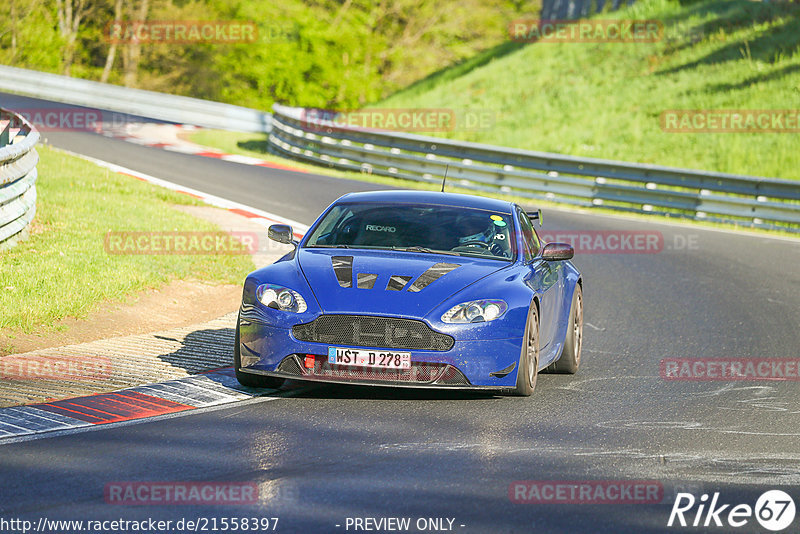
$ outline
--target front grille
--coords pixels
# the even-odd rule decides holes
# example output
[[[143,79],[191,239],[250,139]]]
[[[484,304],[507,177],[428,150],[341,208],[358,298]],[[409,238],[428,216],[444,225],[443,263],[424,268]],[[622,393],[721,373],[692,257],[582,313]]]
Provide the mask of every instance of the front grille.
[[[469,386],[470,382],[461,371],[451,365],[443,363],[413,362],[410,369],[394,369],[372,368],[360,366],[331,365],[326,356],[315,356],[314,367],[310,369],[300,365],[305,356],[292,355],[286,358],[279,364],[277,371],[301,378],[317,378],[324,379],[329,378],[344,381],[360,382],[365,381],[404,384],[455,386]]]
[[[322,315],[310,323],[295,325],[292,330],[295,337],[301,341],[392,349],[444,351],[450,350],[454,344],[454,339],[450,336],[436,332],[421,321],[395,318],[349,315]]]

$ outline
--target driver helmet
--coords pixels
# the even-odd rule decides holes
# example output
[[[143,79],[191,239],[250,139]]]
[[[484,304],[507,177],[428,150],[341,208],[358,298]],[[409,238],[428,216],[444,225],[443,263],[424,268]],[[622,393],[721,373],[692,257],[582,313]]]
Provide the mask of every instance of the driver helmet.
[[[496,227],[493,221],[489,221],[489,225],[484,227],[482,222],[477,226],[476,222],[473,218],[470,225],[465,225],[469,229],[466,231],[475,231],[475,233],[459,238],[459,244],[463,244],[471,242],[481,242],[488,245],[495,239],[496,231]]]

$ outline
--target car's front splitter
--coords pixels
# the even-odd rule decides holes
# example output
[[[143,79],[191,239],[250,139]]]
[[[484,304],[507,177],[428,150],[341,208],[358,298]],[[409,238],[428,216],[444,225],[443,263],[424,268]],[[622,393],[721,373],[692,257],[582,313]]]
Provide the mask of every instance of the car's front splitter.
[[[373,386],[391,388],[404,388],[459,391],[464,391],[494,393],[505,395],[514,391],[515,387],[505,386],[450,385],[436,384],[425,384],[405,382],[397,382],[374,380],[365,380],[319,377],[310,375],[301,377],[292,374],[277,372],[269,372],[251,368],[240,368],[240,372],[256,375],[282,378],[307,382],[314,382],[332,384],[363,386]]]

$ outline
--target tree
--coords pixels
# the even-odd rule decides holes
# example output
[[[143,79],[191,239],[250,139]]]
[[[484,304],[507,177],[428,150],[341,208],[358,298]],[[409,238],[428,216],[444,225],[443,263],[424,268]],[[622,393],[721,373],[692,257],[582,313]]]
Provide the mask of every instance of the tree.
[[[139,65],[141,58],[141,44],[137,39],[135,31],[130,43],[124,45],[123,50],[123,84],[127,87],[137,87]],[[131,0],[128,5],[133,23],[144,23],[147,19],[149,8],[149,0],[139,0],[139,4],[137,9],[135,0]]]
[[[62,72],[66,75],[70,75],[71,68],[75,60],[76,44],[81,23],[84,18],[88,13],[91,7],[88,0],[56,0],[58,25],[60,34],[64,40],[64,44],[62,50]]]
[[[116,40],[113,40],[110,45],[103,71],[100,81],[105,84],[108,80],[115,61],[116,53],[118,44]],[[115,0],[114,9],[114,20],[112,21],[112,25],[121,20],[122,14],[122,0]]]

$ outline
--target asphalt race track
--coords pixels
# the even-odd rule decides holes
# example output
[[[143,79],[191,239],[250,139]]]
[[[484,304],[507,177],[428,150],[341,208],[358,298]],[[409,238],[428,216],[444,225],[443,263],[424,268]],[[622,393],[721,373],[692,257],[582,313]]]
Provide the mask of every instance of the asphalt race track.
[[[661,250],[652,254],[578,253],[574,262],[584,275],[586,322],[582,367],[576,376],[541,375],[532,398],[515,398],[445,392],[312,385],[293,390],[278,400],[259,399],[172,418],[0,446],[0,518],[88,520],[279,517],[278,532],[355,532],[351,518],[409,517],[413,528],[418,518],[445,518],[442,528],[462,532],[575,532],[732,531],[731,527],[667,528],[673,493],[680,490],[699,495],[720,492],[720,503],[754,505],[758,496],[769,489],[783,489],[800,502],[800,381],[677,381],[660,378],[660,361],[665,358],[797,358],[800,344],[800,243],[687,226],[546,210],[543,231],[644,231],[661,233]],[[309,224],[333,200],[345,192],[381,188],[373,184],[243,165],[140,146],[92,134],[59,132],[44,135],[52,145],[91,156]],[[104,487],[118,481],[201,481],[258,483],[259,499],[256,505],[125,506],[105,503]],[[665,490],[663,502],[647,504],[517,504],[508,495],[513,481],[637,480],[659,481]],[[54,106],[0,93],[2,108]],[[736,532],[766,532],[753,518]]]

